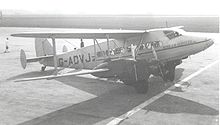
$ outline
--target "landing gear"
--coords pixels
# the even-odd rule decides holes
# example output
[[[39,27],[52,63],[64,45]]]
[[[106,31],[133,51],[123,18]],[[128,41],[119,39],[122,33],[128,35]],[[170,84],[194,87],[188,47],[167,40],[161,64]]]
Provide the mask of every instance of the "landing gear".
[[[172,81],[173,82],[175,78],[175,67],[174,67],[170,69],[167,75],[168,80]]]
[[[183,62],[180,60],[177,60],[168,62],[163,66],[162,65],[163,75],[161,75],[164,81],[169,82],[167,81],[173,82],[175,78],[175,67]]]
[[[46,67],[44,64],[41,68],[41,71],[45,71]]]
[[[173,82],[175,78],[175,67],[173,67],[171,68],[166,70],[164,74],[163,79],[164,81],[169,82],[167,81]]]

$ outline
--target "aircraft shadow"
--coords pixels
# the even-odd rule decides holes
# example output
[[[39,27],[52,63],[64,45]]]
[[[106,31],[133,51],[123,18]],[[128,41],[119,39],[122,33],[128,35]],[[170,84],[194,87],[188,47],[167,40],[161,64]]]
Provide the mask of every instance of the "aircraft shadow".
[[[165,90],[173,84],[166,86],[164,85],[162,80],[154,77],[150,79],[149,90],[147,94],[137,94],[133,88],[131,87],[120,84],[116,84],[112,83],[110,84],[105,81],[83,77],[74,76],[76,77],[70,77],[60,78],[56,80],[71,86],[94,94],[98,96],[89,100],[76,104],[70,106],[53,112],[22,123],[20,124],[25,125],[41,124],[46,125],[51,124],[55,125],[66,124],[64,125],[94,124],[113,117],[117,117],[127,112],[136,106],[140,104],[161,92]],[[169,95],[165,95],[165,96],[159,99],[145,108],[148,110],[167,113],[178,113],[182,112],[196,114],[213,115],[217,115],[218,111],[207,106],[188,100],[182,98]],[[184,69],[176,69],[176,78],[180,78]],[[166,103],[161,103],[164,99]],[[102,92],[96,92],[100,90]]]
[[[14,76],[11,77],[6,80],[13,80],[26,78],[35,77],[39,77],[53,74],[54,73],[54,69],[53,68],[49,68],[51,69],[47,69],[46,71],[39,71],[41,70],[37,71],[33,71],[21,74]],[[63,68],[58,68],[58,70],[57,68],[58,72],[63,70]],[[68,72],[75,72],[80,70],[74,70],[74,69]]]
[[[99,78],[91,78],[91,76],[87,77],[89,76],[82,75],[84,76],[70,76],[62,78],[54,79],[61,82],[65,84],[79,89],[87,92],[98,96],[99,95],[103,93],[104,92],[105,94],[109,87],[113,87],[118,88],[124,87],[128,88],[133,89],[132,87],[124,85],[125,84],[115,84],[112,82],[107,81]],[[34,77],[38,77],[43,76],[50,75],[55,71],[52,69],[42,72],[40,71],[34,71],[21,74],[9,78],[6,80],[14,80],[18,79]],[[149,80],[150,83],[153,82],[159,83],[162,88],[164,88],[162,79],[159,77],[151,77]],[[175,74],[175,79],[177,82],[182,75],[182,72],[185,70],[181,68],[177,68]],[[61,71],[63,69],[58,69],[58,71]],[[69,71],[71,72],[75,72],[74,69],[73,71]],[[170,84],[173,85],[173,83]],[[132,92],[133,93],[134,89]]]
[[[51,69],[52,70],[43,71],[45,72],[38,71],[34,71],[21,74],[8,78],[7,80],[13,80],[25,78],[36,77],[45,76],[46,75],[50,75],[55,71]]]
[[[45,124],[45,125],[49,124],[58,125],[62,124],[69,125],[75,125],[73,124],[80,125],[80,124],[87,125],[94,124],[96,123],[112,117],[117,117],[127,112],[136,106],[151,98],[153,96],[165,90],[165,88],[163,85],[161,80],[157,80],[160,82],[154,83],[150,83],[150,88],[154,88],[150,90],[149,90],[148,94],[137,94],[133,88],[132,87],[118,84],[112,85],[116,87],[114,87],[109,90],[106,89],[105,92],[101,93],[97,92],[95,93],[95,91],[102,91],[102,87],[105,87],[105,83],[102,82],[103,85],[99,84],[99,79],[97,82],[98,86],[93,84],[95,86],[90,85],[89,89],[85,89],[85,84],[88,84],[89,80],[89,79],[85,78],[82,83],[82,78],[75,80],[77,81],[81,81],[81,86],[79,85],[75,85],[71,80],[76,79],[71,77],[72,78],[64,79],[58,79],[58,81],[60,81],[64,83],[65,84],[70,85],[85,91],[90,92],[97,94],[98,96],[92,99],[64,108],[37,118],[31,120],[26,122],[22,123],[22,125]],[[158,87],[155,86],[161,86],[157,89]],[[90,87],[92,86],[92,90]]]
[[[171,95],[167,94],[165,95],[149,105],[142,109],[144,109],[148,111],[146,112],[151,111],[165,113],[171,114],[182,113],[196,114],[203,115],[218,115],[219,113],[219,111],[215,109],[211,108],[207,106],[193,101],[176,96]]]

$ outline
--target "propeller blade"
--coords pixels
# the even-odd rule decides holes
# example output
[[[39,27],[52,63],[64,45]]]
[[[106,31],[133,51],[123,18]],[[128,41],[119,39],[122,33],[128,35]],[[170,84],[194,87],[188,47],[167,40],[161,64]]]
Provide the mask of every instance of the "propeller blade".
[[[158,57],[153,45],[152,46],[152,51],[154,56],[157,61],[158,59]]]
[[[158,62],[160,61],[159,60],[158,57],[153,45],[152,46],[152,51],[155,58]],[[160,63],[159,63],[158,64],[158,65],[160,72],[162,76],[163,78],[164,76],[162,69],[160,65]]]
[[[136,47],[138,46],[131,44],[131,47],[132,57],[135,61],[136,57]]]

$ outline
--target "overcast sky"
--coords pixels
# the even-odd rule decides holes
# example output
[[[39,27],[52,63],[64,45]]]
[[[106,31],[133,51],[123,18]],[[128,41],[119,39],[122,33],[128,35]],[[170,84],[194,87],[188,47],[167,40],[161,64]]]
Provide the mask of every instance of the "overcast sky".
[[[218,0],[150,0],[107,0],[68,0],[13,0],[0,0],[0,10],[23,10],[21,11],[4,11],[2,12],[13,13],[17,12],[24,13],[34,13],[65,14],[131,14],[164,15],[220,15],[219,3]]]

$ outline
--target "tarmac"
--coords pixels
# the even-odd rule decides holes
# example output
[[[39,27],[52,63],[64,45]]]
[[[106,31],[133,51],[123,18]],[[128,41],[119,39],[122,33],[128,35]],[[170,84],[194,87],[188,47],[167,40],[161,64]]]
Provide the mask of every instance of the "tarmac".
[[[9,34],[24,30],[21,28],[18,30],[14,28],[0,28],[0,104],[0,125],[39,125],[89,125],[93,124],[100,125],[172,125],[219,125],[219,48],[220,34],[206,34],[202,33],[201,35],[214,38],[215,43],[210,48],[198,54],[191,56],[183,61],[181,65],[177,66],[176,71],[175,82],[164,84],[164,81],[158,77],[151,77],[150,80],[149,90],[147,94],[137,94],[134,88],[118,83],[113,82],[109,80],[97,78],[90,75],[85,75],[72,77],[68,77],[51,80],[45,80],[22,82],[14,82],[15,79],[27,77],[49,75],[53,72],[53,68],[47,68],[45,72],[40,71],[41,65],[38,63],[30,63],[24,71],[21,67],[19,58],[20,54],[20,49],[24,49],[28,57],[35,57],[35,52],[33,39],[10,37]],[[5,38],[9,38],[9,49],[10,53],[3,53],[5,49]],[[174,84],[179,84],[183,84],[181,88],[174,87]]]

